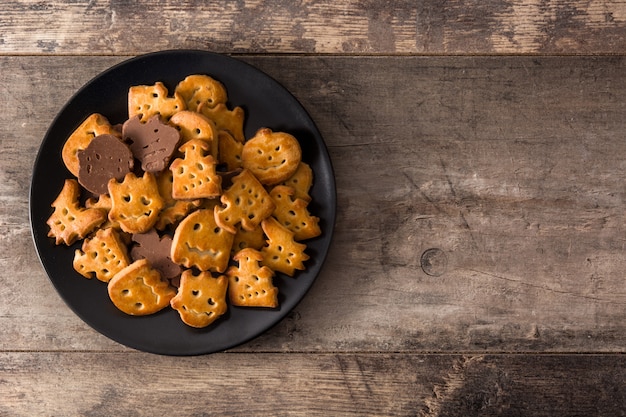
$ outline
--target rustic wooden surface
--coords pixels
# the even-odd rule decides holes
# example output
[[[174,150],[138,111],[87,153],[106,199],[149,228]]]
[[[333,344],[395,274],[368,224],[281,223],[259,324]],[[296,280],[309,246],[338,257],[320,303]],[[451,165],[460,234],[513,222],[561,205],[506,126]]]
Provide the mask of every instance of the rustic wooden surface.
[[[0,11],[0,307],[0,416],[306,415],[457,416],[484,415],[523,416],[626,415],[626,262],[625,189],[626,153],[626,3],[602,1],[403,2],[275,1],[211,2],[7,2]],[[101,71],[136,54],[168,48],[195,48],[229,53],[260,68],[286,86],[305,105],[326,140],[335,171],[338,196],[337,228],[328,260],[309,294],[283,322],[255,340],[224,353],[183,358],[152,355],[123,347],[87,327],[58,297],[38,261],[29,231],[28,198],[32,165],[41,140],[54,116],[78,88]]]

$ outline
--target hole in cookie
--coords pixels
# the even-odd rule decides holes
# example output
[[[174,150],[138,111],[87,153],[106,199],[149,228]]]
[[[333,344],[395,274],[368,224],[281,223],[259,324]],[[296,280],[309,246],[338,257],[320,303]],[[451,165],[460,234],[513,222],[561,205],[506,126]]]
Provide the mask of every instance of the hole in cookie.
[[[125,296],[130,294],[130,290],[128,289],[123,289],[121,292],[122,295],[126,295]]]
[[[144,196],[142,196],[141,199],[142,204],[146,206],[149,206],[151,204],[151,200]]]
[[[202,133],[200,129],[198,128],[197,127],[194,131],[196,135],[200,135]]]
[[[215,305],[215,301],[211,298],[210,298],[207,300],[209,305]]]
[[[136,302],[135,304],[135,308],[139,310],[143,308],[143,304],[139,302]]]
[[[199,294],[199,290],[192,290],[192,295],[194,296],[198,296]]]
[[[131,201],[132,197],[129,195],[125,195],[121,198],[126,202],[127,202],[127,203]]]
[[[275,151],[280,151],[281,150],[281,146],[279,145],[275,147]]]
[[[196,231],[200,230],[202,226],[200,223],[195,223],[193,227],[193,230]]]
[[[215,234],[219,234],[221,232],[221,228],[217,227],[215,227],[213,231]]]

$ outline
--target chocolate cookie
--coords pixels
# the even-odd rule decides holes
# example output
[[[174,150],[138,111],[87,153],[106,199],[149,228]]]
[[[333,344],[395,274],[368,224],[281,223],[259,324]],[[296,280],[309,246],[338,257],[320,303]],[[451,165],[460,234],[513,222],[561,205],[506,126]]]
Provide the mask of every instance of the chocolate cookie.
[[[132,153],[128,146],[121,142],[116,136],[109,134],[102,134],[94,138],[84,150],[78,151],[79,169],[78,182],[89,191],[97,195],[108,193],[107,185],[110,179],[115,178],[117,181],[123,179],[126,174],[132,171],[134,165],[134,161]]]
[[[122,137],[125,143],[129,145],[133,155],[141,162],[141,166],[144,171],[155,173],[159,172],[167,167],[180,139],[180,134],[177,129],[162,122],[158,116],[153,116],[145,123],[141,122],[139,116],[135,116],[125,122],[122,128]]]

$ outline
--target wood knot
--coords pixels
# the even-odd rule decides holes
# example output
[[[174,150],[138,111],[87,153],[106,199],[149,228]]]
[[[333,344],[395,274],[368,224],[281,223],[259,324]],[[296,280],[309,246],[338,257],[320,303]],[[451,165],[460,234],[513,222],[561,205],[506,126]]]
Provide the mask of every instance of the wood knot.
[[[420,261],[420,265],[423,271],[428,275],[437,277],[442,275],[446,272],[447,268],[447,257],[444,251],[438,248],[431,248],[424,251],[421,256]]]

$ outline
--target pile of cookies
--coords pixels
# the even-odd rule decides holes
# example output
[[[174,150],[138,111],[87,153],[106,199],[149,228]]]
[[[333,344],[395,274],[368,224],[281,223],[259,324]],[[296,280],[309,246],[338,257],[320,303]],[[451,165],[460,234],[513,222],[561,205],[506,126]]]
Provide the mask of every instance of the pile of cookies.
[[[229,108],[225,86],[209,75],[193,74],[178,83],[171,97],[163,83],[133,86],[128,91],[128,118],[122,125],[113,125],[101,114],[93,113],[67,138],[62,150],[63,162],[73,177],[67,179],[52,206],[54,210],[47,222],[56,244],[69,246],[82,240],[81,248],[75,250],[73,268],[82,276],[106,282],[110,300],[120,310],[131,315],[153,314],[169,306],[178,311],[183,323],[199,328],[208,326],[227,311],[229,306],[278,308],[278,289],[272,281],[277,272],[293,277],[309,258],[304,241],[321,235],[319,220],[308,211],[313,174],[310,166],[302,161],[302,152],[298,140],[288,133],[262,128],[246,141],[243,128],[245,114],[241,107]]]

